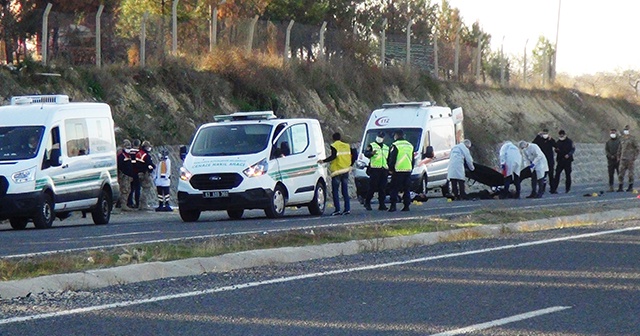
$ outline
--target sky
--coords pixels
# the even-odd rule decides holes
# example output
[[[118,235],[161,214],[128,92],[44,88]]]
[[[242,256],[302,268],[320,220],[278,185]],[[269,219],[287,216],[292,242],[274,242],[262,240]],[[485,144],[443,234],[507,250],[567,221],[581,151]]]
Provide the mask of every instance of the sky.
[[[504,36],[504,52],[508,55],[524,55],[525,43],[528,55],[535,46],[540,36],[545,36],[553,44],[556,40],[556,31],[558,31],[557,60],[557,72],[575,76],[583,74],[593,74],[604,71],[611,72],[630,69],[640,70],[640,43],[634,38],[636,30],[640,27],[638,20],[640,13],[640,1],[631,0],[450,0],[450,6],[459,8],[464,22],[468,27],[478,20],[483,31],[492,35],[492,50],[500,50]],[[559,6],[560,8],[559,30],[557,27]]]

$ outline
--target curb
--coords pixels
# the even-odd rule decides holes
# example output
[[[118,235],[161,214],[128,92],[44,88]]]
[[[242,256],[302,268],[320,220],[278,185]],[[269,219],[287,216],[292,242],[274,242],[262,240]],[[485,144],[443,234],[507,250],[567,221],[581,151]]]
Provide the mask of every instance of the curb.
[[[224,272],[238,269],[277,264],[298,262],[347,255],[352,255],[368,251],[379,251],[429,245],[448,240],[463,240],[469,237],[478,238],[496,237],[506,232],[529,232],[561,228],[569,226],[586,225],[618,219],[640,219],[640,214],[635,210],[613,210],[605,212],[576,215],[503,224],[484,225],[476,227],[418,234],[407,236],[353,241],[312,246],[292,247],[247,251],[203,258],[195,258],[165,262],[153,262],[75,273],[52,275],[28,279],[0,282],[0,299],[24,297],[32,293],[52,292],[71,290],[75,291],[101,288],[109,286],[176,277],[199,275],[207,273]]]

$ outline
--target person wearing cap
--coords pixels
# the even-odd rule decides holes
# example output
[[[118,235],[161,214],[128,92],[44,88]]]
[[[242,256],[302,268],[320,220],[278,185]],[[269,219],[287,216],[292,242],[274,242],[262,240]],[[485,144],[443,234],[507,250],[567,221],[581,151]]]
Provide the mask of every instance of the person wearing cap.
[[[141,191],[140,196],[142,200],[138,205],[140,210],[150,210],[150,204],[154,203],[155,196],[153,192],[154,183],[153,181],[152,174],[156,167],[151,154],[152,147],[149,141],[145,140],[141,145],[138,153],[136,159],[141,165],[141,171],[139,172]]]
[[[626,125],[623,130],[623,134],[620,141],[620,144],[617,155],[619,162],[619,172],[618,176],[619,182],[619,187],[617,191],[622,192],[625,173],[628,175],[628,186],[627,191],[633,191],[634,175],[634,163],[640,151],[638,144],[634,136],[630,134],[630,129],[629,125]]]
[[[551,193],[556,195],[560,179],[560,175],[564,170],[565,174],[565,193],[569,193],[571,186],[571,177],[573,157],[575,150],[575,146],[572,140],[567,137],[565,130],[561,129],[558,134],[559,136],[556,142],[555,153],[556,151],[556,166],[554,179],[551,182]]]
[[[535,144],[524,141],[519,141],[519,147],[522,151],[525,159],[529,164],[528,168],[530,169],[532,174],[531,179],[531,194],[526,198],[541,198],[544,193],[546,187],[548,168],[546,158],[540,148]]]
[[[160,150],[159,161],[157,168],[159,169],[154,169],[153,172],[154,183],[156,187],[158,202],[158,207],[154,210],[157,212],[172,212],[173,210],[169,203],[170,199],[171,167],[171,162],[167,148]]]
[[[402,199],[404,206],[401,211],[409,211],[411,202],[410,188],[411,184],[410,178],[414,163],[414,148],[412,144],[404,138],[404,133],[401,129],[394,132],[394,142],[390,148],[388,160],[388,166],[391,173],[390,194],[390,206],[388,210],[390,212],[396,211],[396,204],[399,200],[399,192],[403,192],[403,197]]]
[[[521,188],[520,177],[519,175],[522,168],[522,156],[520,150],[510,141],[505,141],[501,147],[499,153],[499,159],[504,179],[504,189],[499,197],[502,199],[508,198],[510,195],[509,188],[512,183],[515,185],[516,193],[512,198],[518,199],[520,198]]]
[[[138,201],[139,203],[141,188],[140,180],[139,176],[140,168],[143,164],[137,160],[138,154],[140,150],[141,141],[139,139],[135,139],[132,141],[132,145],[129,150],[131,169],[131,177],[130,190],[127,201],[127,208],[138,208],[139,206]]]
[[[617,173],[619,177],[619,162],[617,154],[620,143],[620,139],[616,129],[612,128],[610,131],[610,137],[607,141],[605,145],[605,150],[607,162],[609,182],[609,191],[612,192],[614,191],[614,173]]]
[[[447,177],[451,183],[452,193],[455,200],[463,200],[467,199],[464,185],[466,176],[465,171],[465,163],[470,171],[475,170],[472,157],[469,150],[471,146],[471,141],[465,138],[462,142],[452,147],[450,154],[450,158]]]
[[[547,128],[545,128],[537,134],[535,138],[532,142],[540,147],[540,148],[544,154],[548,164],[548,178],[551,182],[554,178],[554,171],[555,165],[554,154],[555,154],[554,150],[556,146],[556,140],[552,137],[551,137]]]
[[[130,191],[130,185],[132,180],[133,168],[131,162],[131,157],[130,152],[132,145],[130,140],[124,139],[120,148],[117,153],[117,161],[118,177],[120,196],[116,203],[116,208],[120,208],[124,210],[129,210],[129,208],[125,205]]]
[[[388,174],[388,163],[389,147],[384,143],[385,133],[383,132],[379,132],[376,137],[375,141],[369,144],[363,152],[364,156],[370,159],[369,166],[367,171],[369,176],[369,188],[364,201],[364,206],[366,210],[372,210],[371,205],[371,201],[375,192],[377,192],[379,204],[378,210],[388,210],[385,204],[385,198],[386,194],[385,189],[387,184]]]
[[[330,215],[334,216],[339,215],[350,215],[350,198],[348,190],[348,180],[351,169],[357,155],[356,151],[348,143],[341,141],[341,133],[335,132],[332,136],[333,142],[330,147],[331,151],[331,155],[317,163],[330,163],[329,167],[331,179],[332,193],[333,200],[335,211]],[[341,191],[344,203],[344,212],[341,212],[340,195]]]

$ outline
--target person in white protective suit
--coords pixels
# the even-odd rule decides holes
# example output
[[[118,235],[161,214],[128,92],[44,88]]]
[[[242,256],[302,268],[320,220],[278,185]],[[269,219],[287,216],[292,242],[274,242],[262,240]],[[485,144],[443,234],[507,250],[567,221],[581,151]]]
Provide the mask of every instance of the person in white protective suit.
[[[465,162],[470,171],[475,170],[472,157],[469,150],[471,146],[471,142],[469,139],[465,139],[460,143],[454,146],[451,150],[450,155],[450,159],[447,176],[451,183],[453,196],[455,200],[462,200],[466,199],[465,187],[464,184],[466,176],[465,175]]]
[[[532,175],[531,179],[532,185],[532,193],[526,198],[541,198],[545,190],[548,171],[548,164],[544,154],[538,145],[523,140],[519,142],[519,147],[522,149],[525,159],[529,164],[528,168],[531,169]]]
[[[520,176],[520,172],[523,166],[521,153],[517,146],[510,141],[505,141],[501,147],[499,153],[499,158],[501,170],[504,177],[504,188],[500,196],[501,200],[510,196],[509,188],[512,183],[515,185],[516,193],[513,197],[517,199],[520,198],[521,189]]]

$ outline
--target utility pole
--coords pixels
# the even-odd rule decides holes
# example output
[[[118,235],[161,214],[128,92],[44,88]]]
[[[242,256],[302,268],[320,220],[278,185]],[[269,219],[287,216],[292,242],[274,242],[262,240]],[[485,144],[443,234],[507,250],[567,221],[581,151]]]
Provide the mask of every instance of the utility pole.
[[[550,78],[551,82],[555,81],[556,74],[557,58],[558,46],[559,28],[560,24],[561,4],[561,0],[558,0],[558,10],[557,19],[556,36],[553,57],[552,61],[553,61],[552,67],[551,70],[552,72]]]

